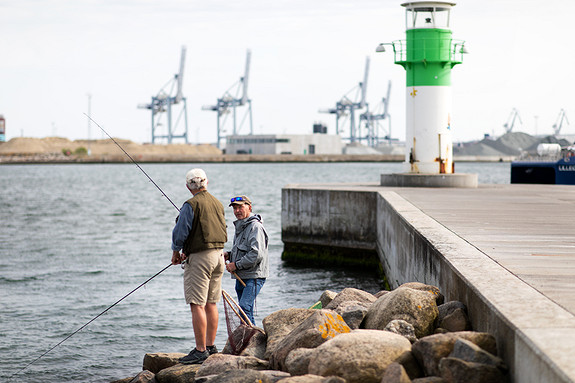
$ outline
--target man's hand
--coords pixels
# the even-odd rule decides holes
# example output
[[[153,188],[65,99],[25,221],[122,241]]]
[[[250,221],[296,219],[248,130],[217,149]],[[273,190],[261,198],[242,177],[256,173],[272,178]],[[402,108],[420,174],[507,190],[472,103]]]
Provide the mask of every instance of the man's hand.
[[[184,254],[182,254],[178,251],[173,251],[172,260],[172,265],[178,265],[182,263],[186,258]]]
[[[236,266],[234,262],[231,262],[226,265],[226,267],[227,271],[231,273],[235,272],[237,270]]]

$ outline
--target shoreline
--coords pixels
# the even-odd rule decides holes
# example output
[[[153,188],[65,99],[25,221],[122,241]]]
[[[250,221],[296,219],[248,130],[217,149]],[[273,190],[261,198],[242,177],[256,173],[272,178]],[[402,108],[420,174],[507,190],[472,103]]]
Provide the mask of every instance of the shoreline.
[[[226,154],[206,155],[171,154],[130,154],[134,161],[138,163],[258,163],[284,163],[331,162],[404,162],[404,155],[368,154],[292,155],[285,154],[275,155],[266,155],[244,154],[230,155]],[[73,164],[132,163],[131,159],[123,153],[115,154],[73,155],[67,156],[55,153],[38,154],[0,155],[0,165],[17,164]],[[511,157],[485,156],[454,156],[454,162],[510,162],[515,159]]]

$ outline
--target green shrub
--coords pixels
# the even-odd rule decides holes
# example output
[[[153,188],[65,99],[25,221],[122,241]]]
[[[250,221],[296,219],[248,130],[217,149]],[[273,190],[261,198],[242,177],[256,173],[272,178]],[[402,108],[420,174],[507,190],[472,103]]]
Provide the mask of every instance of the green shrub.
[[[87,155],[88,153],[87,149],[84,147],[78,147],[74,152],[75,155],[82,156]]]

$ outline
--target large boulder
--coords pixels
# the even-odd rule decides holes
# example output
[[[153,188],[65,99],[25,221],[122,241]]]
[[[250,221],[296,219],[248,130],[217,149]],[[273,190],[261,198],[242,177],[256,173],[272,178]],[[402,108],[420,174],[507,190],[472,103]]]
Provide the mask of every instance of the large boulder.
[[[277,383],[347,383],[343,378],[333,376],[327,377],[320,376],[309,374],[302,376],[296,376],[282,379]]]
[[[144,355],[143,366],[143,370],[148,370],[155,374],[162,370],[166,368],[171,367],[179,363],[178,359],[186,355],[187,354],[181,353],[148,353]]]
[[[393,362],[389,365],[384,374],[380,382],[381,383],[410,383],[412,382],[404,368],[401,364]]]
[[[177,365],[164,369],[158,372],[155,376],[156,380],[160,383],[188,383],[191,381],[193,382],[197,372],[201,365],[197,364],[188,365],[178,364]]]
[[[338,307],[333,311],[337,312],[351,329],[358,329],[363,321],[364,318],[367,313],[369,307],[364,303],[357,301],[345,301],[338,305]]]
[[[339,293],[329,290],[325,290],[322,294],[319,300],[320,303],[321,301],[322,307],[322,308],[326,308],[337,295]]]
[[[200,367],[196,374],[197,377],[219,374],[231,370],[245,369],[256,370],[266,370],[269,366],[269,362],[250,356],[238,356],[219,353],[210,356]]]
[[[488,333],[465,331],[431,335],[420,339],[412,345],[412,352],[424,370],[425,375],[430,376],[439,376],[439,370],[438,366],[441,359],[450,355],[454,348],[455,343],[459,339],[465,339],[470,341],[484,350],[494,355],[497,354],[496,342],[494,337]]]
[[[314,349],[304,348],[299,348],[291,351],[288,355],[285,361],[286,371],[290,373],[293,376],[306,375],[309,371],[309,363],[313,354]]]
[[[286,371],[285,360],[290,351],[299,348],[314,348],[342,333],[347,333],[351,331],[341,316],[331,310],[325,310],[311,310],[313,313],[279,342],[275,348],[270,358],[270,366],[275,369]]]
[[[265,383],[272,383],[275,381],[269,375],[262,371],[241,369],[239,370],[231,370],[215,375],[204,376],[188,382],[201,383],[252,383],[256,382]]]
[[[466,313],[462,308],[458,308],[443,318],[443,320],[439,323],[439,327],[444,329],[449,332],[453,332],[466,331],[471,330],[471,324],[469,319]]]
[[[437,322],[439,328],[445,329],[448,332],[468,331],[471,330],[471,324],[467,314],[466,306],[462,302],[456,301],[450,301],[438,306],[439,313]]]
[[[383,330],[391,320],[403,320],[413,325],[416,337],[420,338],[433,333],[435,326],[435,321],[438,315],[438,311],[436,303],[436,296],[430,292],[404,287],[400,287],[387,294],[384,295],[371,305],[366,315],[362,328],[369,329]]]
[[[430,293],[436,297],[436,303],[438,306],[443,304],[445,299],[443,295],[441,293],[438,287],[432,285],[428,285],[423,283],[417,282],[409,282],[401,285],[398,287],[405,287],[417,290],[429,292]]]
[[[136,375],[131,381],[130,379],[130,383],[157,383],[157,380],[155,379],[155,375],[152,371],[145,370]]]
[[[484,350],[472,342],[462,338],[458,338],[455,343],[453,350],[450,354],[449,357],[460,359],[469,362],[491,365],[498,368],[504,372],[507,372],[507,368],[502,359]]]
[[[295,328],[301,324],[306,319],[315,312],[315,310],[295,308],[290,308],[288,309],[279,310],[267,316],[263,320],[264,331],[267,337],[267,347],[265,352],[264,359],[269,359],[279,342]]]
[[[469,362],[460,359],[449,357],[442,358],[439,364],[439,373],[446,383],[456,383],[460,382],[473,383],[482,383],[486,382],[493,383],[506,383],[506,378],[501,370],[494,366],[485,364]]]
[[[379,383],[387,367],[411,350],[411,343],[405,338],[399,335],[383,331],[358,329],[346,334],[342,334],[321,345],[315,349],[309,363],[309,373],[324,376],[334,375],[344,378],[347,383]]]
[[[364,304],[364,306],[368,307],[378,299],[372,294],[359,289],[351,288],[345,288],[339,293],[337,295],[328,305],[323,308],[327,309],[336,310],[343,302],[352,301],[358,302]]]

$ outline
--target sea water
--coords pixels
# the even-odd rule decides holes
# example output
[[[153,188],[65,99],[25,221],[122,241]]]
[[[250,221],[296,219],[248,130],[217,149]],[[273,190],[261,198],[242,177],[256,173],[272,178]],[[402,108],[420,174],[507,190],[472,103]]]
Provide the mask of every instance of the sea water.
[[[285,184],[322,182],[337,183],[360,182],[379,182],[380,174],[403,171],[400,163],[249,163],[241,164],[141,164],[142,168],[163,191],[166,197],[134,164],[47,165],[0,165],[0,381],[10,381],[43,382],[104,382],[136,375],[140,371],[144,354],[158,352],[189,352],[194,343],[190,311],[183,298],[182,269],[173,265],[69,338],[74,333],[171,262],[171,232],[179,208],[191,195],[185,187],[185,174],[191,167],[203,167],[209,178],[208,188],[225,206],[229,241],[225,249],[230,248],[233,237],[233,213],[227,202],[232,196],[246,194],[253,200],[255,213],[261,214],[270,237],[270,275],[256,302],[256,325],[261,326],[262,319],[274,311],[292,307],[305,308],[315,303],[324,290],[339,291],[348,286],[375,293],[383,287],[376,273],[324,268],[298,268],[284,265],[281,260],[281,189]],[[510,163],[457,163],[458,173],[478,173],[479,183],[509,183]],[[216,345],[222,350],[227,336],[222,304]],[[235,298],[234,282],[225,274],[223,288]]]

